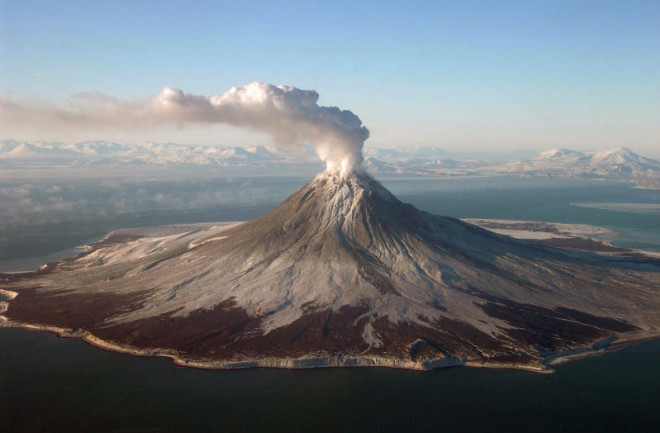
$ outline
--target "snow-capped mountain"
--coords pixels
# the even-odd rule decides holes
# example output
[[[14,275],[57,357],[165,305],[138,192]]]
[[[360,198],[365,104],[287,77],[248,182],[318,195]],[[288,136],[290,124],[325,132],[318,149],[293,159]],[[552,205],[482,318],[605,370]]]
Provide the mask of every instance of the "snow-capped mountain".
[[[46,268],[39,273],[4,276],[3,288],[18,292],[4,314],[10,321],[55,327],[99,344],[145,354],[164,353],[183,364],[213,367],[279,366],[286,367],[385,365],[409,368],[430,368],[469,363],[491,366],[505,365],[539,368],[547,355],[560,351],[587,349],[602,339],[641,338],[660,332],[660,272],[647,263],[583,253],[568,252],[499,235],[456,219],[431,215],[401,202],[365,172],[346,174],[324,171],[270,213],[242,224],[172,227],[153,231],[117,233],[98,244],[87,254]]]
[[[68,160],[77,157],[80,152],[70,149],[68,145],[61,143],[32,143],[20,142],[13,140],[0,141],[0,159],[9,160],[44,160],[48,159],[57,160]]]
[[[538,153],[540,154],[534,159],[542,159],[555,160],[565,158],[576,158],[584,156],[584,153],[568,149],[560,148],[554,148],[549,150]]]
[[[614,179],[625,180],[659,176],[660,172],[660,162],[650,158],[643,157],[623,147],[601,152],[585,153],[564,149],[554,149],[541,153],[536,157],[531,159],[513,162],[485,169],[493,173],[513,174],[533,177],[537,176],[546,177],[575,178]]]

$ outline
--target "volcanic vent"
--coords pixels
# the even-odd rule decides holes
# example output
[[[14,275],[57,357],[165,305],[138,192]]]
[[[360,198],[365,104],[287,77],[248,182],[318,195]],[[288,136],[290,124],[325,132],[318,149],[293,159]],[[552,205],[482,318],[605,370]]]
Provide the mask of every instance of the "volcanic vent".
[[[601,256],[557,250],[495,234],[455,219],[430,215],[400,201],[363,171],[326,170],[270,213],[244,224],[171,227],[107,238],[86,255],[56,264],[36,274],[6,277],[3,286],[18,293],[4,314],[13,325],[30,323],[54,327],[127,350],[170,354],[184,363],[220,367],[255,366],[389,365],[413,368],[424,368],[471,363],[498,365],[537,366],[549,353],[590,347],[595,341],[622,336],[637,338],[656,334],[660,325],[660,274],[654,265],[624,262]]]

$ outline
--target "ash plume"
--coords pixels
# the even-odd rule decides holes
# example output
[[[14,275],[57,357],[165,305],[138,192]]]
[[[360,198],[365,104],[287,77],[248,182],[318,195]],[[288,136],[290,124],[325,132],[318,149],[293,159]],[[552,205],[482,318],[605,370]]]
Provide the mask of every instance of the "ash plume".
[[[0,125],[9,130],[21,125],[37,128],[63,128],[90,129],[107,128],[140,129],[164,125],[207,124],[225,124],[249,129],[269,134],[278,148],[288,150],[299,148],[302,144],[311,144],[330,170],[349,172],[359,169],[362,159],[362,147],[369,134],[358,116],[350,111],[318,105],[319,94],[315,91],[281,85],[277,86],[261,82],[254,82],[242,87],[233,87],[223,94],[208,97],[184,92],[179,89],[165,87],[155,96],[139,100],[122,100],[99,93],[76,93],[64,104],[52,104],[41,101],[16,101],[0,96]]]

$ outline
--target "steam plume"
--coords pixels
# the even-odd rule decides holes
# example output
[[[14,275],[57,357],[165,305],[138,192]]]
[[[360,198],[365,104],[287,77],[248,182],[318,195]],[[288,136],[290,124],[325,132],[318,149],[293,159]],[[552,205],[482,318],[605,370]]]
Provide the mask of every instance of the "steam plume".
[[[0,96],[0,125],[9,127],[18,124],[27,124],[35,127],[82,128],[96,128],[111,127],[137,129],[169,124],[181,125],[190,123],[201,124],[228,124],[268,133],[280,149],[291,149],[307,143],[312,145],[321,159],[327,163],[328,169],[340,169],[347,172],[359,169],[362,159],[362,146],[370,134],[359,118],[350,111],[318,105],[319,94],[312,90],[303,90],[283,85],[277,86],[260,82],[254,82],[241,88],[235,87],[221,95],[205,96],[186,93],[179,89],[165,87],[159,94],[146,99],[125,101],[98,93],[79,93],[74,95],[63,105],[55,105],[37,101],[14,101]]]

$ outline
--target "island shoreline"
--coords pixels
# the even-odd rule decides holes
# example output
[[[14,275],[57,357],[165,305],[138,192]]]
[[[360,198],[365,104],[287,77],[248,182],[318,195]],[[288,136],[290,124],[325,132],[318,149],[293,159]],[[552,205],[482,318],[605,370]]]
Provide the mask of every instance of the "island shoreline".
[[[549,353],[537,364],[512,364],[451,358],[425,360],[424,362],[414,362],[409,360],[374,356],[349,356],[254,359],[228,361],[200,360],[187,359],[175,350],[159,348],[140,348],[119,344],[101,339],[88,331],[77,331],[68,328],[13,321],[2,315],[9,308],[8,301],[21,294],[0,288],[0,294],[8,299],[0,303],[0,328],[13,328],[31,331],[42,331],[54,334],[60,338],[77,338],[92,346],[109,352],[149,358],[169,358],[175,366],[209,370],[237,370],[258,368],[302,370],[320,368],[388,368],[421,371],[430,371],[444,368],[461,367],[522,370],[543,374],[551,374],[555,372],[553,366],[572,361],[620,350],[639,343],[660,338],[660,332],[651,335],[637,336],[623,334],[610,336],[600,340],[587,347]],[[609,341],[605,346],[601,343],[605,341]]]

